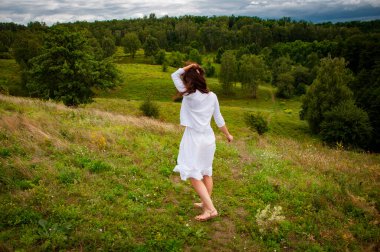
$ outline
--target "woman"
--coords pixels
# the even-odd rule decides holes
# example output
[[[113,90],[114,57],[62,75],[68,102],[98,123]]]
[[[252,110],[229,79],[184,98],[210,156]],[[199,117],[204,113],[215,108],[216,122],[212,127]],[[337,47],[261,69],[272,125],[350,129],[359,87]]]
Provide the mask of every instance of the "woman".
[[[195,217],[196,220],[203,221],[216,217],[218,213],[212,202],[211,197],[213,187],[212,172],[212,165],[216,146],[214,133],[210,125],[212,115],[217,125],[224,134],[229,142],[233,141],[233,136],[229,133],[224,120],[220,112],[218,100],[216,95],[208,90],[204,76],[204,70],[197,64],[193,63],[177,70],[171,76],[177,89],[183,97],[180,115],[180,124],[186,127],[180,144],[180,148],[176,166],[173,171],[179,172],[182,180],[190,179],[192,185],[201,199],[201,203],[194,203],[195,206],[203,209],[203,213]]]

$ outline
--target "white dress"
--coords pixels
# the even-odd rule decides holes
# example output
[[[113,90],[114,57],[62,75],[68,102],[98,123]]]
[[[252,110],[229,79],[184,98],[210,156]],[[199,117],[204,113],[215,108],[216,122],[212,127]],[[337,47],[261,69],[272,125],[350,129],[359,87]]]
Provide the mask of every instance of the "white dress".
[[[197,90],[196,92],[188,95],[184,95],[181,107],[180,116],[180,121],[181,125],[186,126],[181,142],[176,166],[174,169],[175,172],[179,172],[182,180],[190,178],[201,180],[205,175],[212,176],[212,165],[216,146],[215,143],[215,136],[210,124],[212,115],[218,127],[224,126],[225,122],[221,114],[217,97],[213,92],[203,93]],[[185,72],[181,67],[171,75],[171,76],[176,87],[179,92],[186,92],[186,89],[180,76]]]

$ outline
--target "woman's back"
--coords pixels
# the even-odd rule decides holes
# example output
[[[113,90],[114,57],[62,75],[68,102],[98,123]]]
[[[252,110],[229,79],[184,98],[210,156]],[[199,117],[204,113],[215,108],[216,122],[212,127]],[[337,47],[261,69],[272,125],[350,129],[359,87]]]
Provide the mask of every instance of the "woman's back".
[[[213,92],[203,93],[197,90],[190,94],[184,94],[182,103],[181,107],[180,118],[181,125],[192,128],[198,131],[202,132],[211,128],[210,123],[212,115],[218,127],[222,127],[225,123],[223,118],[220,112],[219,103],[217,97]],[[186,92],[187,90],[180,76],[185,71],[181,68],[172,74],[172,78],[174,83],[176,87],[179,92]]]

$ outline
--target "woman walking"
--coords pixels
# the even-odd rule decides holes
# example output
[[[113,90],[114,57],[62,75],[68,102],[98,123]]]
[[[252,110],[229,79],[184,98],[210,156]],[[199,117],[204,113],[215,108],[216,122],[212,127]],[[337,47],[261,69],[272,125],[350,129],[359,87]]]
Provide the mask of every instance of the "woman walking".
[[[203,221],[216,217],[218,213],[211,199],[213,186],[212,173],[212,165],[216,146],[214,133],[210,125],[211,118],[213,115],[216,124],[226,137],[229,142],[233,140],[233,136],[229,133],[224,120],[220,112],[218,100],[216,95],[208,90],[204,76],[204,70],[197,64],[193,63],[177,70],[171,76],[177,89],[183,97],[180,114],[180,124],[186,127],[181,141],[177,163],[174,171],[179,172],[182,180],[190,179],[191,183],[201,200],[201,203],[194,203],[195,206],[203,209],[203,213],[195,217],[196,220]]]

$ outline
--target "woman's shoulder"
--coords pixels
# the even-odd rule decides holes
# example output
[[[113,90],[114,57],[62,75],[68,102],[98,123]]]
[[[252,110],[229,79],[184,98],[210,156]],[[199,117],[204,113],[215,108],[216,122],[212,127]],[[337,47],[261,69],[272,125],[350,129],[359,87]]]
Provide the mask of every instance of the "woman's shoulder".
[[[217,99],[217,96],[214,92],[210,91],[209,94],[212,98]]]

